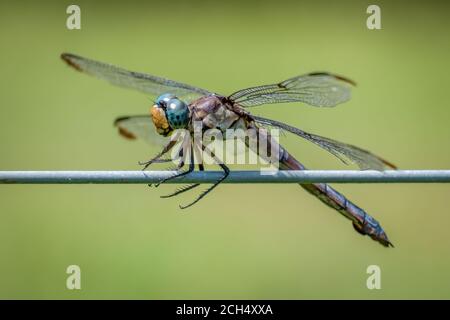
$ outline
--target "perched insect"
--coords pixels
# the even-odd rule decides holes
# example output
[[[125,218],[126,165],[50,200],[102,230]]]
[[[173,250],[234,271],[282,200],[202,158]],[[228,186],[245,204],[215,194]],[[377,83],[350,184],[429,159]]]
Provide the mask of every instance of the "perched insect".
[[[281,129],[306,139],[336,156],[345,163],[354,162],[362,169],[372,169],[381,170],[387,167],[396,169],[393,164],[361,148],[306,132],[284,123],[250,114],[245,108],[266,104],[293,102],[301,102],[318,107],[333,107],[350,99],[350,89],[354,82],[346,78],[328,73],[312,73],[291,78],[279,83],[242,89],[228,96],[220,95],[200,88],[147,74],[129,71],[112,65],[66,53],[60,57],[69,65],[79,71],[92,75],[116,85],[139,90],[156,98],[155,103],[151,108],[150,115],[141,115],[118,118],[115,123],[122,135],[129,138],[151,139],[152,131],[157,133],[162,137],[166,137],[163,149],[152,159],[142,164],[145,170],[152,163],[174,160],[164,158],[177,143],[178,135],[173,133],[181,128],[191,134],[194,132],[193,123],[201,123],[203,130],[218,129],[224,132],[228,129],[259,129],[262,125]],[[367,235],[387,247],[392,245],[383,229],[375,219],[340,193],[323,182],[322,183],[300,184],[303,188],[329,206],[351,220],[354,227],[360,234]],[[194,156],[200,152],[207,150],[206,146],[194,139],[189,139],[187,144],[177,153],[178,161],[176,174],[159,183],[185,175],[194,170]],[[264,138],[278,150],[280,170],[307,170],[304,166],[266,134],[260,130],[255,130],[257,142]],[[186,208],[197,202],[221,183],[228,175],[230,171],[225,163],[210,152],[209,154],[223,171],[223,175],[213,185],[203,192],[191,203],[180,208]],[[166,197],[174,196],[197,187],[198,183],[181,188]],[[183,170],[188,154],[191,159],[188,170]],[[203,163],[198,163],[199,170],[204,170]],[[254,152],[261,156],[261,151],[256,148]],[[246,142],[247,147],[251,148],[251,143]]]

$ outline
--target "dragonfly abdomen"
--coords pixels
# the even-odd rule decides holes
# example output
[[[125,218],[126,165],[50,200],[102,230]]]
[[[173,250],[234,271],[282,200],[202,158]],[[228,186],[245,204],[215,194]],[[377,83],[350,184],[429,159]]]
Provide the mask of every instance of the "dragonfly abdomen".
[[[315,196],[327,205],[338,211],[343,215],[352,221],[355,230],[363,235],[369,235],[373,240],[377,241],[386,247],[393,246],[383,229],[376,219],[371,216],[361,208],[349,200],[342,194],[325,183],[317,183],[313,184],[300,184],[306,191]],[[286,151],[283,148],[283,156],[280,160],[280,170],[306,170],[306,168]]]
[[[374,240],[379,242],[383,245],[387,247],[392,245],[378,221],[371,216],[361,208],[349,200],[343,195],[328,185],[323,183],[318,184],[301,184],[302,187],[310,193],[314,195],[324,203],[335,209],[345,216],[352,220],[352,223],[355,230],[363,235],[369,235]]]

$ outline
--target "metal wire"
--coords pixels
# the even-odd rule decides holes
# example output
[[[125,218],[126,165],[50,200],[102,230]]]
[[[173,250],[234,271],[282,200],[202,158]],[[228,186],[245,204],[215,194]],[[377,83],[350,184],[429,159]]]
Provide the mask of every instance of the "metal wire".
[[[364,171],[308,170],[304,171],[232,171],[223,183],[316,183],[320,182],[337,183],[450,183],[450,170],[409,170],[375,171],[370,170]],[[0,184],[146,184],[155,183],[176,173],[172,171],[48,171],[0,171]],[[212,183],[219,179],[223,173],[218,171],[197,171],[183,177],[170,180],[166,183]]]

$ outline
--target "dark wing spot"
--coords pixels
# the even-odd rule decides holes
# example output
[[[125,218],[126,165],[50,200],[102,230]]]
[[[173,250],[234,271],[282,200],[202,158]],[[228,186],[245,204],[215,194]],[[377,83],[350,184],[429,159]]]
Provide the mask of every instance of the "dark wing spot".
[[[68,65],[72,67],[78,71],[82,72],[83,71],[80,66],[73,61],[72,58],[77,57],[71,54],[64,53],[62,54],[61,55],[61,59],[63,59]]]
[[[308,74],[310,76],[330,76],[342,81],[346,82],[354,86],[356,86],[356,82],[355,82],[352,80],[339,75],[332,74],[327,72],[313,72]]]
[[[338,75],[334,75],[335,78],[348,83],[354,86],[356,86],[357,85],[355,81],[352,80]]]
[[[127,130],[121,127],[119,127],[118,130],[119,134],[123,137],[130,140],[135,140],[136,138],[136,136],[134,134]]]
[[[379,158],[385,165],[395,170],[398,169],[397,166],[390,162],[384,159],[380,158]]]

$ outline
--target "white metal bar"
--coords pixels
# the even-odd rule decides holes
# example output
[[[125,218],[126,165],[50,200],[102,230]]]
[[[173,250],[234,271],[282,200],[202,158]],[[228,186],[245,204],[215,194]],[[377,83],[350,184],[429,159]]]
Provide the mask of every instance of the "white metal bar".
[[[303,171],[277,171],[273,172],[263,171],[232,171],[224,183],[315,183],[319,182],[338,183],[450,183],[450,170],[418,170],[362,171],[308,170]],[[146,184],[155,183],[176,173],[171,171],[47,171],[0,171],[0,184],[118,184]],[[211,183],[220,178],[223,173],[219,171],[196,171],[181,178],[170,180],[166,183]]]

